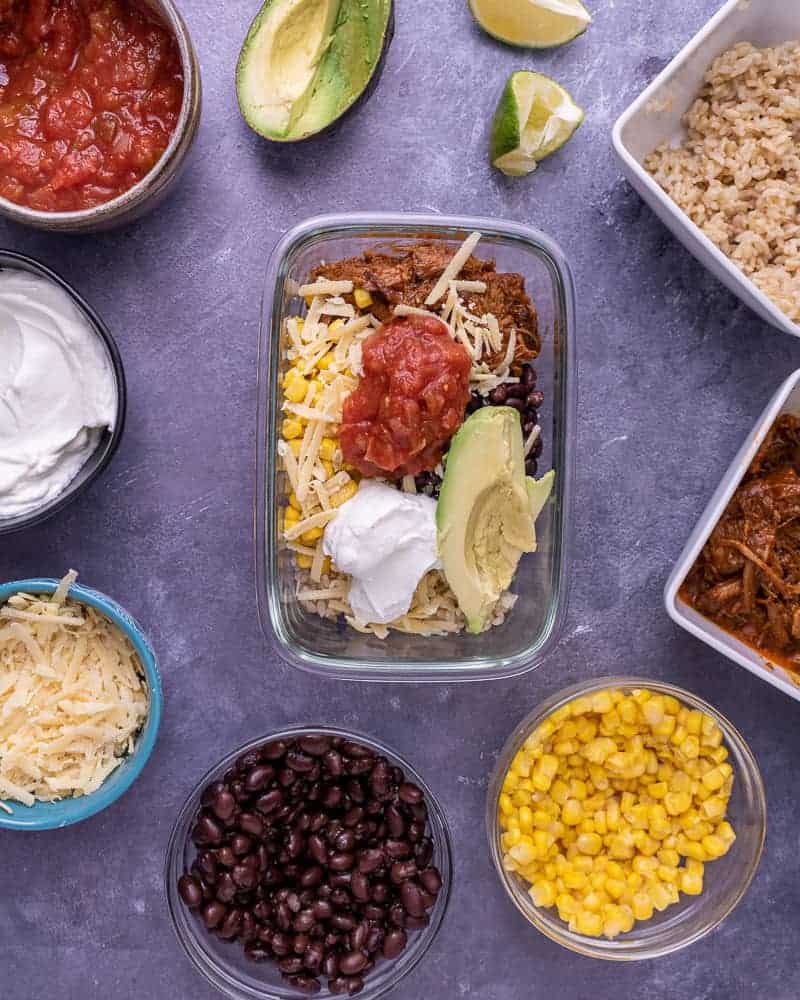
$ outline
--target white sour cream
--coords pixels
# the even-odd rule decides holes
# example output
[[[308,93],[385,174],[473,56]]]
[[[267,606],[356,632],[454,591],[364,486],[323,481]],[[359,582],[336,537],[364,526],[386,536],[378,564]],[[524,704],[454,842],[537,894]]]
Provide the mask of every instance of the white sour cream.
[[[410,608],[415,590],[424,575],[439,565],[437,548],[436,501],[424,496],[407,494],[382,483],[364,480],[355,496],[340,508],[336,517],[326,528],[323,541],[325,555],[330,556],[338,569],[352,577],[349,599],[356,619],[363,624],[387,624],[405,615]]]
[[[0,275],[0,518],[8,518],[32,512],[63,493],[99,444],[104,430],[114,426],[118,402],[114,373],[105,346],[90,323],[63,289],[44,277],[15,270],[1,270]]]

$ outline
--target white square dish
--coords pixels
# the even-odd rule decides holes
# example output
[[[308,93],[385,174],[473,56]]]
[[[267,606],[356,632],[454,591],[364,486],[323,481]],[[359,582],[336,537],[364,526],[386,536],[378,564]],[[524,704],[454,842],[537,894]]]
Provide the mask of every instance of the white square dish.
[[[664,140],[677,144],[687,135],[681,120],[700,90],[705,73],[714,59],[739,42],[748,41],[759,47],[773,46],[800,37],[800,4],[792,0],[729,0],[621,116],[613,129],[613,145],[627,179],[663,222],[694,256],[738,297],[770,325],[799,337],[800,326],[788,318],[690,219],[643,167],[644,159]]]
[[[800,702],[800,680],[794,678],[784,669],[722,629],[681,600],[677,592],[688,575],[774,423],[784,413],[800,414],[800,369],[787,379],[773,397],[728,470],[688,541],[665,587],[665,601],[667,612],[676,623],[719,652]]]

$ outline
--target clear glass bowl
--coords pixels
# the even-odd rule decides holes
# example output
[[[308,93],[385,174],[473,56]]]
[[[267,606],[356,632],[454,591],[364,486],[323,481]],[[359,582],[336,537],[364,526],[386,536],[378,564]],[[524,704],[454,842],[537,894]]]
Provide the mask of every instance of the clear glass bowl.
[[[453,681],[512,677],[536,667],[558,638],[566,610],[570,516],[574,472],[575,422],[574,290],[570,269],[560,249],[540,233],[519,224],[479,218],[359,214],[313,218],[290,231],[274,250],[266,275],[258,366],[259,387],[255,529],[258,606],[263,629],[270,624],[284,657],[294,666],[331,677],[368,681]],[[302,310],[295,290],[321,262],[359,255],[369,249],[390,251],[406,248],[421,240],[448,243],[455,250],[474,229],[484,233],[477,255],[496,259],[498,270],[519,272],[538,311],[543,344],[536,366],[545,401],[540,416],[544,449],[539,470],[556,469],[556,492],[537,522],[539,552],[522,560],[513,588],[520,599],[503,626],[477,636],[463,634],[432,638],[393,633],[383,641],[306,612],[295,598],[293,557],[279,545],[279,518],[287,493],[285,475],[278,467],[277,446],[280,422],[280,382],[286,367],[284,319]]]
[[[588,681],[558,692],[538,707],[517,726],[502,750],[491,778],[487,798],[486,825],[491,855],[502,884],[515,905],[530,923],[553,941],[582,955],[609,960],[631,961],[664,956],[696,942],[714,930],[742,899],[753,878],[761,858],[766,832],[766,806],[764,789],[758,765],[749,747],[734,726],[714,708],[693,694],[670,684],[643,678],[613,677]],[[738,836],[727,855],[706,865],[704,892],[700,896],[692,897],[681,894],[680,902],[614,940],[590,938],[571,932],[555,911],[534,906],[528,892],[530,886],[517,875],[504,870],[497,813],[499,797],[504,777],[512,760],[530,733],[552,713],[575,698],[609,688],[627,691],[642,688],[673,696],[683,704],[712,716],[723,732],[735,778],[727,816]]]
[[[191,865],[197,853],[189,834],[205,787],[222,776],[240,755],[252,748],[277,739],[323,734],[361,743],[387,758],[392,765],[401,767],[409,780],[423,790],[428,808],[428,821],[434,846],[433,865],[439,869],[442,885],[427,928],[409,934],[408,945],[396,961],[380,961],[366,979],[359,1000],[376,1000],[397,986],[425,956],[439,931],[448,906],[452,883],[452,841],[446,818],[438,800],[419,774],[404,758],[379,741],[360,733],[326,726],[296,726],[263,736],[236,749],[205,774],[186,801],[172,829],[166,856],[165,873],[167,900],[174,930],[181,945],[195,967],[210,983],[231,1000],[299,1000],[310,995],[288,985],[272,962],[255,963],[245,958],[243,947],[235,942],[226,942],[208,933],[199,918],[185,906],[178,892],[178,879]],[[333,995],[324,986],[316,996],[324,999]]]

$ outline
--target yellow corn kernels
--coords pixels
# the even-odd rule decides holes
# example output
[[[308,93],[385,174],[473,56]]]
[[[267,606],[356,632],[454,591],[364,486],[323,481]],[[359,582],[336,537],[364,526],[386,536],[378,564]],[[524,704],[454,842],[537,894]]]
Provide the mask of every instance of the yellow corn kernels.
[[[613,708],[614,703],[610,691],[601,691],[595,693],[591,698],[591,706],[594,713],[603,714],[610,712]]]
[[[352,498],[356,494],[358,487],[356,483],[352,481],[341,488],[331,497],[331,505],[336,509]]]
[[[688,870],[683,870],[680,876],[679,887],[681,891],[687,895],[700,895],[703,890],[703,879],[702,874],[693,873]]]
[[[367,290],[358,288],[354,292],[354,300],[358,309],[362,310],[367,308],[373,304],[373,299],[371,295]]]
[[[725,855],[735,840],[735,833],[725,818],[734,777],[718,725],[709,716],[684,706],[673,697],[643,690],[632,692],[605,689],[562,706],[531,733],[509,767],[499,799],[498,814],[505,867],[530,884],[530,896],[536,906],[553,907],[573,931],[588,936],[614,938],[677,902],[681,893],[698,896],[704,889],[704,864]]]
[[[298,420],[292,418],[284,420],[282,427],[282,436],[287,441],[303,437],[304,430],[302,423]]]
[[[710,821],[722,820],[726,814],[727,808],[727,803],[724,799],[717,796],[712,796],[704,801],[701,808],[701,814]]]
[[[602,838],[596,833],[583,833],[579,835],[576,843],[578,849],[582,854],[592,856],[600,854],[603,846]]]
[[[687,811],[691,805],[691,797],[688,792],[678,791],[669,791],[664,798],[664,803],[667,813],[672,816],[679,816]]]
[[[574,918],[570,925],[574,931],[585,936],[594,937],[598,937],[602,936],[603,930],[603,922],[600,915],[586,911],[579,911]]]
[[[541,907],[548,908],[553,906],[556,902],[556,892],[555,887],[551,882],[543,881],[535,882],[530,891],[530,895],[535,905]]]
[[[729,847],[719,836],[713,834],[702,837],[702,846],[706,853],[707,857],[711,860],[719,858],[726,854]]]
[[[660,883],[654,883],[649,887],[648,891],[654,907],[660,912],[668,908],[672,901],[672,896],[666,886]]]
[[[295,367],[289,370],[284,381],[284,396],[289,402],[296,403],[302,403],[305,399],[308,388],[308,382]]]
[[[634,916],[637,921],[646,921],[652,918],[654,911],[653,903],[648,893],[644,892],[637,892],[632,895],[632,900],[631,904]]]

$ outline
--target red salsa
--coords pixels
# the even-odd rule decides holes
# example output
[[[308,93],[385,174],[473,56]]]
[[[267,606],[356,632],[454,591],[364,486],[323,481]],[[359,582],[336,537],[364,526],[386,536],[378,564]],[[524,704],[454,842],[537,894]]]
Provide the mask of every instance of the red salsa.
[[[56,212],[81,210],[107,202],[125,192],[145,177],[164,154],[179,119],[185,83],[176,39],[145,7],[131,0],[0,0],[0,196],[33,209]]]
[[[358,387],[344,403],[340,442],[344,459],[365,475],[397,478],[433,470],[441,459],[448,444],[463,421],[469,396],[470,357],[465,348],[454,341],[442,321],[422,316],[411,316],[388,322],[365,341],[363,349],[363,376]]]

